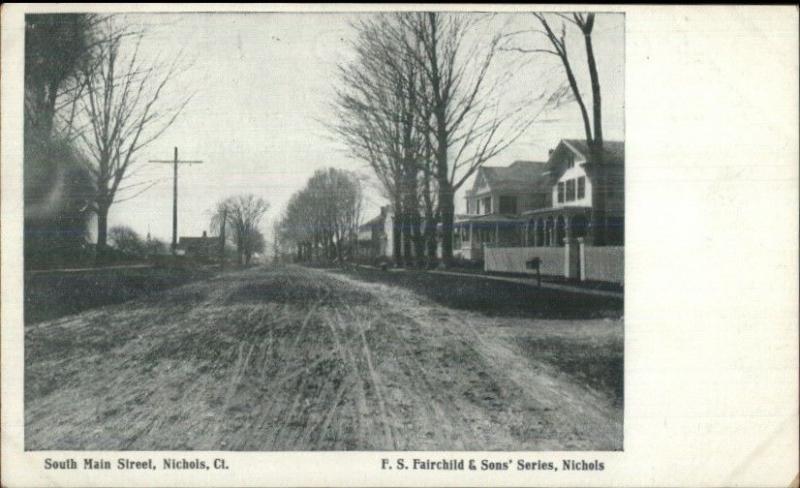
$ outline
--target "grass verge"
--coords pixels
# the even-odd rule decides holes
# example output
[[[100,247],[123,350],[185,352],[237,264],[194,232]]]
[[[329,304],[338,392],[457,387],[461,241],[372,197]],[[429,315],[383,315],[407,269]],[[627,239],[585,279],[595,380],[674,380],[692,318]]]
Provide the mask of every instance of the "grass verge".
[[[25,324],[32,324],[78,313],[85,310],[106,305],[122,303],[131,299],[152,294],[197,280],[207,278],[214,274],[212,270],[201,268],[99,268],[84,271],[66,272],[55,271],[30,273],[25,273],[24,306]]]
[[[370,282],[379,282],[404,287],[447,307],[480,312],[488,316],[566,319],[615,318],[621,317],[623,312],[623,300],[618,298],[590,295],[546,288],[535,288],[527,285],[467,276],[457,276],[431,273],[416,270],[388,271],[359,267],[346,270],[334,270],[360,280]]]

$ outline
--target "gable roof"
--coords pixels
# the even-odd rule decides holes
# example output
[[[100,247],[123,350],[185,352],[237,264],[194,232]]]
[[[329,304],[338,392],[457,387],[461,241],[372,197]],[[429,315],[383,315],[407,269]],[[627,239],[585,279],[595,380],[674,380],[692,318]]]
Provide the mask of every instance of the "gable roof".
[[[364,231],[369,230],[373,228],[382,228],[385,222],[386,215],[383,211],[379,214],[368,221],[364,223],[359,226],[359,230]]]
[[[482,177],[491,191],[504,191],[525,192],[534,191],[542,187],[544,181],[543,172],[546,167],[547,163],[543,162],[529,161],[518,160],[506,167],[484,166],[480,167],[473,188],[466,193],[470,194],[474,194]]]
[[[603,141],[604,164],[624,164],[624,150],[625,146],[624,141],[608,140]],[[588,145],[586,139],[562,139],[558,145],[566,144],[574,151],[578,153],[586,159],[588,159],[589,153]]]

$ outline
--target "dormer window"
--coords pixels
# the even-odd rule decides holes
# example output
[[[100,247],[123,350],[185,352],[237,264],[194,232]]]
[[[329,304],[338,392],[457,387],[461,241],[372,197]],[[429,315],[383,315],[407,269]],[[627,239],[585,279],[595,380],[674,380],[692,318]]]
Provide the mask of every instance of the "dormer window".
[[[570,152],[565,156],[566,167],[567,169],[572,168],[573,168],[575,164],[575,161],[574,154]]]

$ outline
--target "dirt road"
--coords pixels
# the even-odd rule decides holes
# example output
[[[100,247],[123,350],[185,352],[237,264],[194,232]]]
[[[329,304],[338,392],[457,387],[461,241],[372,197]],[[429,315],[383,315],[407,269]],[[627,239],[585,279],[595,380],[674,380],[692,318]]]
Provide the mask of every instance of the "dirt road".
[[[576,321],[493,317],[447,308],[402,287],[358,281],[345,275],[291,266],[228,273],[153,296],[27,327],[26,332],[26,377],[25,410],[26,449],[174,450],[519,450],[622,449],[622,411],[607,394],[591,388],[534,354],[524,345],[552,338],[576,344],[588,336],[593,344],[621,344],[622,320],[601,319]]]

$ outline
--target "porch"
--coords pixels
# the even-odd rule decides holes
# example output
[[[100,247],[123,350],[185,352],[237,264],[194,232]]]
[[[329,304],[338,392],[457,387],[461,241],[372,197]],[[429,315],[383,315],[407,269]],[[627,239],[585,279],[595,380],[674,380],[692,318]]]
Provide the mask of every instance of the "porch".
[[[488,214],[479,216],[467,217],[454,222],[454,238],[453,243],[454,255],[459,256],[464,259],[474,261],[483,261],[484,248],[490,246],[512,247],[521,245],[521,222],[517,217],[499,214]]]
[[[563,247],[565,240],[571,240],[579,238],[583,238],[586,243],[590,245],[592,241],[590,225],[591,211],[590,207],[560,207],[534,210],[523,213],[519,220],[522,227],[522,239],[518,245],[524,247]]]

